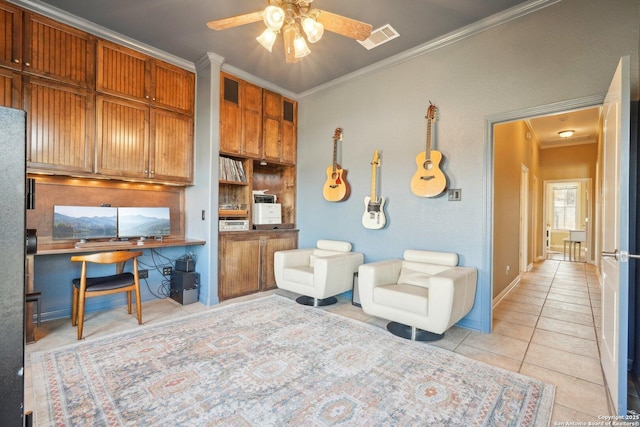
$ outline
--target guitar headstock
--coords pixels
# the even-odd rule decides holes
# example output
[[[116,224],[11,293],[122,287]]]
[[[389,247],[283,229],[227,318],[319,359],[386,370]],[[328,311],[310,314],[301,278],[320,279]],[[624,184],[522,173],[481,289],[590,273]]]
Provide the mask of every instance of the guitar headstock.
[[[342,139],[342,128],[336,128],[334,132],[334,134],[333,138],[334,142],[337,141],[341,141]]]
[[[374,154],[373,159],[371,163],[372,165],[379,166],[379,152],[377,149]]]
[[[427,112],[425,118],[430,121],[434,121],[436,119],[435,118],[437,107],[429,101],[430,104],[427,110]]]

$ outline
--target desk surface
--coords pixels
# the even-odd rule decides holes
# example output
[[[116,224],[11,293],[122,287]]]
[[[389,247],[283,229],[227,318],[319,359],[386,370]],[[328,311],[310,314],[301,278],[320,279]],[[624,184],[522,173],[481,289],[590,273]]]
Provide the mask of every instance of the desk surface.
[[[112,251],[110,250],[143,249],[182,246],[204,245],[206,242],[203,240],[190,239],[181,239],[145,240],[143,245],[137,245],[137,240],[117,242],[108,242],[104,245],[100,245],[99,242],[91,242],[90,246],[75,247],[75,242],[53,243],[46,243],[38,244],[37,252],[33,255],[69,254],[78,253]]]

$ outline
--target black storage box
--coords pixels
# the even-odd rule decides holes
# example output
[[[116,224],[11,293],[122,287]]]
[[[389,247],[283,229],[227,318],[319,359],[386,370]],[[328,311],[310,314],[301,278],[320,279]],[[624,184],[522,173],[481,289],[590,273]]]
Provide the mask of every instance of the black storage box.
[[[192,258],[181,258],[176,260],[175,265],[175,270],[181,271],[184,272],[191,272],[195,271],[195,260]]]

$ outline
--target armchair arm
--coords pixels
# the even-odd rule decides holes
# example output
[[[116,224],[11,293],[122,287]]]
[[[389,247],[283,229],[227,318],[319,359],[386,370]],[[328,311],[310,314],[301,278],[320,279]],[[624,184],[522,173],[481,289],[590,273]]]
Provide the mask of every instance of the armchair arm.
[[[376,286],[393,284],[397,283],[400,273],[402,265],[402,261],[398,259],[392,259],[360,265],[358,272],[358,287],[360,299],[364,307],[365,303],[362,301],[373,302],[373,291]]]
[[[444,331],[454,324],[468,313],[472,308],[475,298],[477,278],[477,271],[475,268],[458,266],[443,271],[435,275],[431,276],[429,283],[429,316],[435,319],[442,319],[442,325],[437,329]],[[442,310],[448,310],[447,314]]]
[[[324,292],[325,296],[322,297],[335,295],[352,289],[354,273],[358,271],[358,267],[364,262],[364,256],[362,253],[354,252],[350,252],[328,256],[317,257],[314,262],[314,288],[319,289],[324,288]]]
[[[304,265],[307,266],[310,264],[310,257],[314,250],[310,248],[308,249],[294,249],[274,252],[274,274],[276,283],[282,283],[283,280],[282,275],[285,268]]]

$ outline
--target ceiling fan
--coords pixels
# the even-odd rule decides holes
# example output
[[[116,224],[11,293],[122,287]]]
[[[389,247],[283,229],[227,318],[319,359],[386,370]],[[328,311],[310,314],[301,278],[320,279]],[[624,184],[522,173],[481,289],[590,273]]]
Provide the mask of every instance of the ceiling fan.
[[[307,42],[314,43],[321,39],[324,29],[357,40],[363,41],[368,38],[372,30],[372,25],[322,10],[311,8],[312,0],[268,0],[268,5],[264,10],[207,22],[208,27],[215,30],[222,30],[263,20],[267,27],[261,35],[256,38],[258,42],[270,52],[279,32],[283,33],[286,63],[296,63],[310,53]]]

